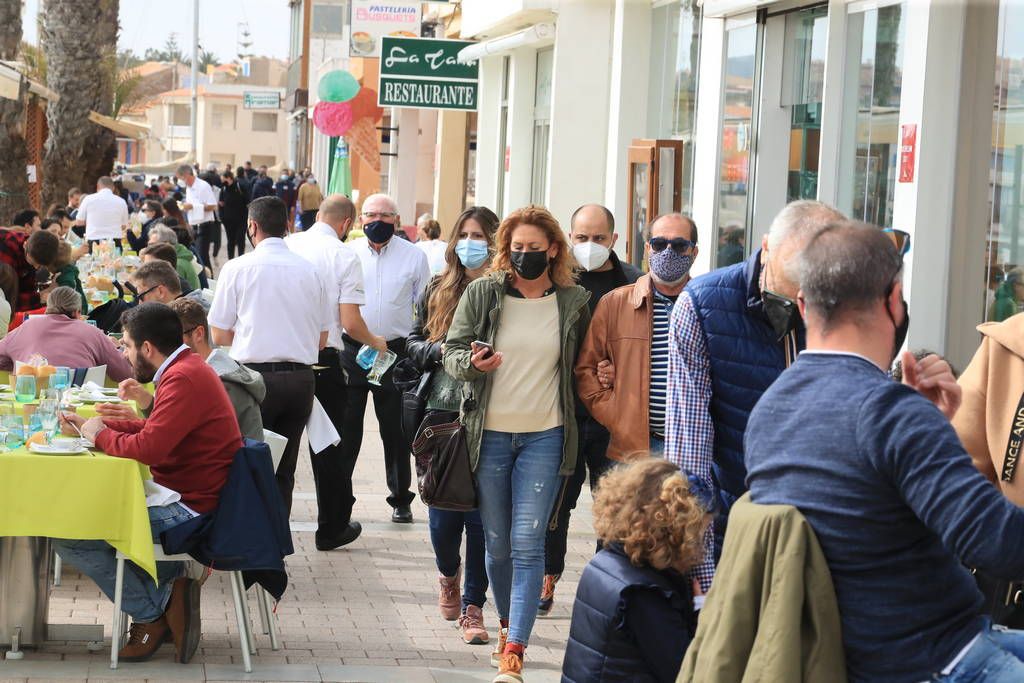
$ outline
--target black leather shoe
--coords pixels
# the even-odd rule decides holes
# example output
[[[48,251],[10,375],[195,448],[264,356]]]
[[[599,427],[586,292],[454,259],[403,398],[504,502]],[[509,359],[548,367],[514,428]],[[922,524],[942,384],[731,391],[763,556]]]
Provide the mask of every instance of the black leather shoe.
[[[410,506],[405,505],[394,507],[391,519],[393,523],[409,524],[413,523],[413,517]]]
[[[352,521],[340,532],[333,535],[323,534],[318,531],[315,538],[316,548],[321,551],[328,551],[349,544],[358,538],[361,534],[362,528],[359,522]]]

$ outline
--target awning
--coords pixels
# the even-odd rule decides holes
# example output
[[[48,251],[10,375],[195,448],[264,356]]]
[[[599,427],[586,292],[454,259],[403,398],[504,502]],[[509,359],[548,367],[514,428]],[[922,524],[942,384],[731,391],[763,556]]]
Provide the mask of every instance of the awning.
[[[146,125],[138,124],[116,119],[90,110],[89,120],[96,124],[106,128],[122,136],[139,140],[147,138],[150,132],[150,127]]]
[[[190,165],[195,162],[191,157],[190,153],[186,153],[185,155],[173,160],[164,162],[135,164],[131,164],[123,166],[126,171],[146,173],[152,175],[160,175],[168,173],[173,174],[179,166],[187,164]]]

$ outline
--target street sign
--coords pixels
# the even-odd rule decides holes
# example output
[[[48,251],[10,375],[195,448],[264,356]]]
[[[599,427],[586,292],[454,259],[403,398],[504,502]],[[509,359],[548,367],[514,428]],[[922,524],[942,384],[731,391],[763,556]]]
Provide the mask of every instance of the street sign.
[[[279,92],[244,92],[243,97],[243,109],[280,109],[281,100],[281,96]]]
[[[380,82],[378,90],[378,105],[382,107],[437,109],[449,109],[469,111],[477,111],[479,63],[459,64],[456,58],[460,50],[473,43],[468,41],[416,38],[399,38],[385,35],[382,39],[380,66]]]

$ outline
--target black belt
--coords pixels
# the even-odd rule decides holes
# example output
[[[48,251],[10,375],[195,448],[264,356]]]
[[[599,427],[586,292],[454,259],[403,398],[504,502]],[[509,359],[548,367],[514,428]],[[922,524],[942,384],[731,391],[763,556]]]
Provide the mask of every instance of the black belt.
[[[259,372],[289,372],[305,370],[309,370],[312,366],[307,364],[292,362],[268,362],[264,363],[244,363],[245,366]]]

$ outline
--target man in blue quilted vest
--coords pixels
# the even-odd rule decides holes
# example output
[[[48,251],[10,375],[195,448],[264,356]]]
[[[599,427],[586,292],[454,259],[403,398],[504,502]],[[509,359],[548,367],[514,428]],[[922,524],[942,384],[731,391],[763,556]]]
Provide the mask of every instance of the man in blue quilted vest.
[[[693,279],[674,306],[669,328],[669,359],[664,456],[704,483],[718,507],[714,528],[706,534],[705,561],[692,572],[705,590],[709,589],[725,533],[728,511],[734,501],[746,491],[743,440],[749,414],[763,393],[805,347],[805,331],[796,301],[799,288],[799,256],[812,237],[824,227],[846,218],[832,207],[816,201],[802,200],[789,203],[774,219],[760,249],[744,261]],[[951,372],[943,360],[934,355],[919,363],[919,381],[933,381],[936,376]]]

